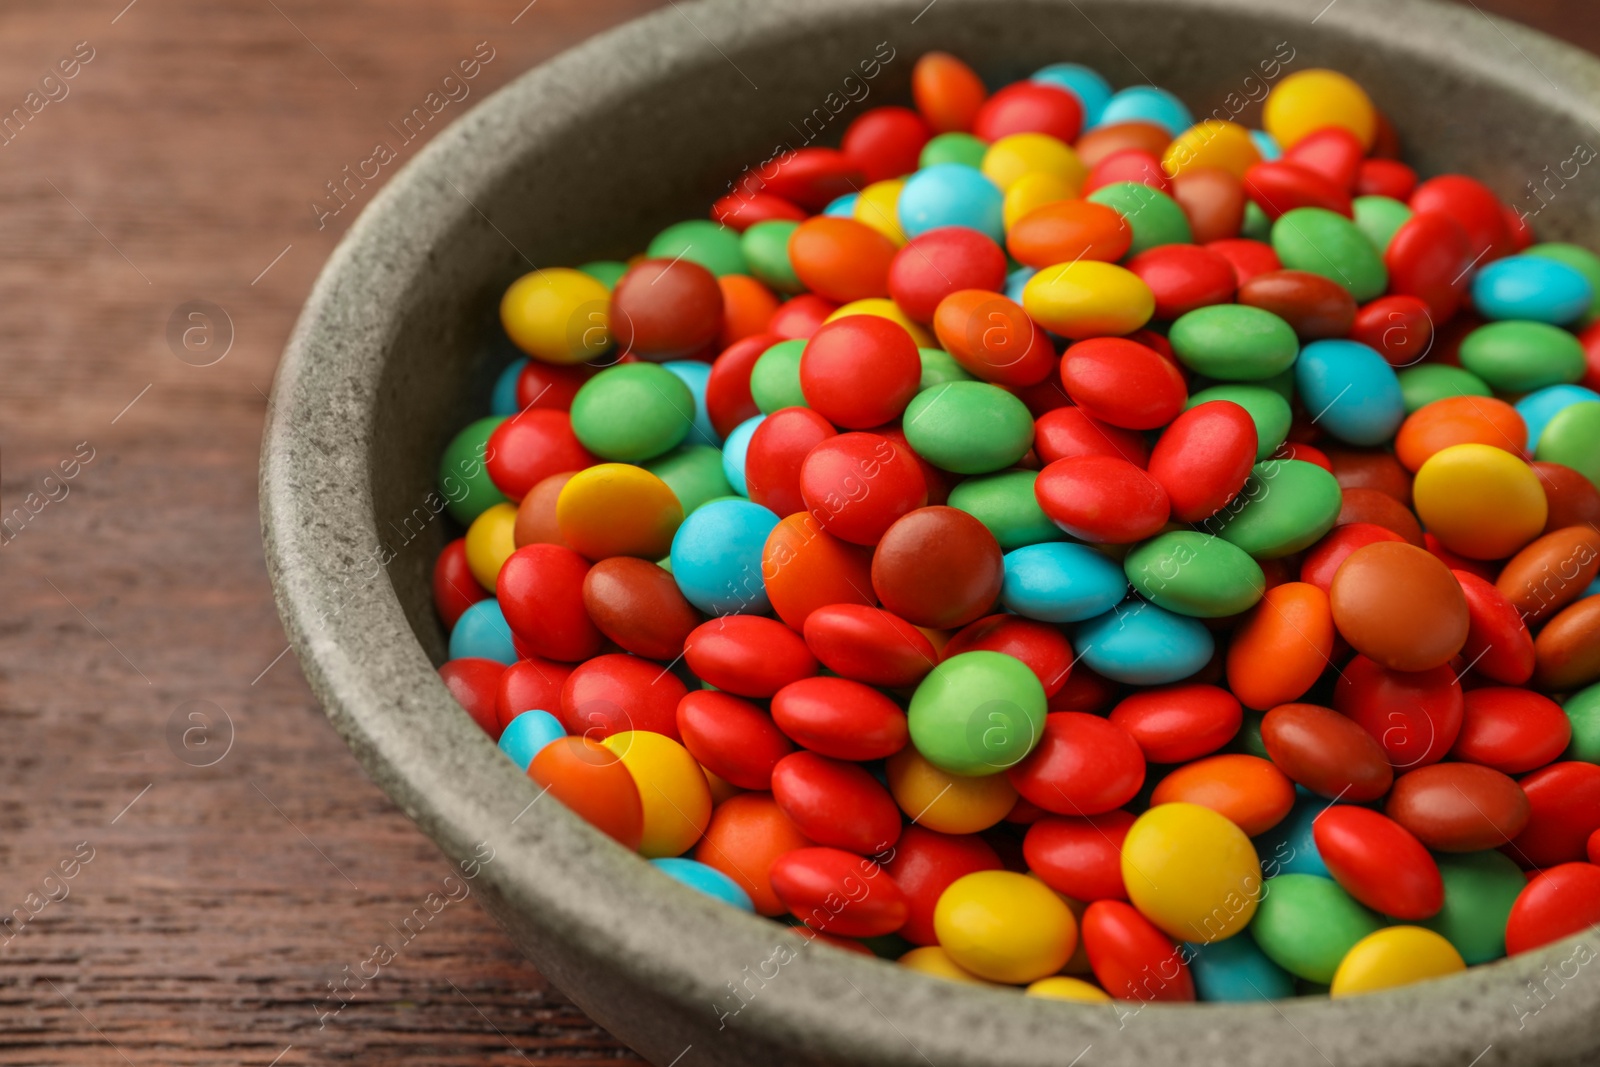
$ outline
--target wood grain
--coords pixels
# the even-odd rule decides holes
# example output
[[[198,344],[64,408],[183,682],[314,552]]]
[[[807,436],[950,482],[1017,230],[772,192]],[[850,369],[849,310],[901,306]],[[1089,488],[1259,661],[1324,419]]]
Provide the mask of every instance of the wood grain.
[[[0,932],[0,1064],[604,1064],[637,1060],[543,982],[470,900],[446,908],[336,1014],[330,993],[449,873],[431,846],[359,771],[313,701],[284,642],[262,565],[255,495],[257,451],[273,368],[314,274],[358,209],[393,168],[357,192],[354,206],[317,223],[325,186],[389,141],[404,159],[466,105],[562,47],[650,7],[653,0],[457,0],[236,1],[62,0],[0,11],[0,115],[52,98],[0,140],[0,414],[4,451],[0,545],[0,726],[0,911],[14,916]],[[452,102],[408,145],[391,129],[483,42],[494,51],[460,102]],[[225,358],[175,357],[168,318],[190,300],[214,304],[212,351],[232,332]],[[1497,3],[1480,3],[1600,45],[1582,2]],[[76,49],[81,57],[71,80],[40,82]]]

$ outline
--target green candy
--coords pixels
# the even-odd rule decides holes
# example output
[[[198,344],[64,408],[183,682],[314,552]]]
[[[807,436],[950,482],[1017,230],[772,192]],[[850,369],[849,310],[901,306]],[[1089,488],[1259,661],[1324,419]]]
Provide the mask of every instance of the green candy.
[[[919,156],[918,167],[922,169],[945,163],[959,163],[979,170],[989,147],[986,143],[973,135],[961,132],[947,132],[933,137],[924,146]]]
[[[1323,208],[1301,207],[1287,212],[1272,225],[1271,244],[1285,269],[1301,270],[1324,276],[1346,288],[1360,304],[1383,294],[1387,286],[1387,273],[1380,251],[1353,220]]]
[[[945,350],[934,348],[918,348],[922,371],[919,386],[919,392],[950,381],[972,381],[976,379],[962,367]]]
[[[1257,461],[1264,460],[1276,452],[1286,438],[1292,422],[1292,411],[1288,400],[1276,390],[1263,385],[1222,385],[1208,388],[1191,395],[1185,408],[1190,408],[1209,401],[1225,400],[1237,403],[1247,411],[1255,424],[1258,435]]]
[[[1013,470],[967,479],[950,491],[948,504],[977,518],[994,536],[1004,552],[1042,542],[1066,540],[1066,535],[1048,519],[1039,506],[1034,491],[1037,471]]]
[[[1562,263],[1575,269],[1587,279],[1596,293],[1600,295],[1600,256],[1578,245],[1561,242],[1535,244],[1523,251],[1523,255],[1540,257]],[[1600,306],[1593,306],[1575,325],[1581,328],[1600,318]]]
[[[1256,561],[1235,545],[1208,534],[1191,531],[1171,531],[1137,545],[1124,559],[1124,570],[1132,586],[1143,598],[1171,612],[1198,618],[1222,618],[1246,611],[1260,600],[1265,590],[1265,576]]]
[[[616,285],[627,272],[628,266],[625,262],[610,260],[600,260],[583,264],[577,269],[601,282],[608,289],[614,289]]]
[[[1566,760],[1578,760],[1591,763],[1600,763],[1600,683],[1596,683],[1569,696],[1563,706],[1572,728],[1571,740],[1564,756]]]
[[[790,339],[771,346],[758,358],[751,371],[750,388],[752,397],[762,414],[770,414],[783,408],[808,406],[800,384],[800,360],[806,344],[805,339]]]
[[[1492,391],[1484,381],[1472,372],[1447,364],[1424,363],[1401,370],[1397,375],[1401,388],[1406,413],[1410,414],[1437,400],[1458,396],[1492,397]]]
[[[572,429],[585,448],[601,458],[624,462],[637,462],[659,456],[680,444],[692,429],[696,408],[692,392],[680,378],[658,364],[643,362],[611,366],[593,377],[580,388],[571,405]]]
[[[1434,854],[1445,888],[1444,906],[1438,914],[1417,924],[1441,935],[1455,947],[1470,967],[1505,956],[1505,928],[1512,906],[1528,881],[1516,862],[1495,850],[1468,853]]]
[[[741,234],[712,220],[699,219],[679,222],[662,231],[647,246],[646,254],[649,258],[666,259],[680,259],[699,264],[717,276],[745,273],[747,268],[741,245]]]
[[[1028,451],[1032,444],[1034,424],[1030,411],[1020,399],[1005,390],[985,382],[955,380],[917,394],[905,410],[902,426],[909,445],[919,456],[940,469],[960,474],[986,474],[1015,465]]]
[[[1150,186],[1132,182],[1115,182],[1097,189],[1084,199],[1115,209],[1122,215],[1132,231],[1133,236],[1128,255],[1132,256],[1151,248],[1163,245],[1193,242],[1192,230],[1186,213],[1170,196]]]
[[[1271,311],[1242,304],[1216,304],[1187,312],[1172,323],[1168,338],[1178,359],[1186,366],[1210,378],[1225,381],[1257,381],[1274,377],[1292,366],[1299,352],[1298,340],[1292,326]]]
[[[1380,253],[1386,251],[1395,233],[1414,213],[1406,204],[1391,198],[1380,196],[1364,196],[1353,199],[1353,209],[1356,226]]]
[[[1261,734],[1261,725],[1265,713],[1245,709],[1242,719],[1241,728],[1229,746],[1230,749],[1265,759],[1271,759]]]
[[[1044,727],[1047,702],[1042,684],[1030,668],[1012,656],[990,651],[973,651],[952,656],[933,669],[916,688],[907,711],[911,743],[926,760],[948,773],[970,777],[997,774],[1021,761],[1036,746]]]
[[[1577,470],[1600,490],[1600,401],[1587,401],[1570,405],[1552,417],[1539,437],[1535,457],[1538,461],[1562,464]]]
[[[1308,547],[1333,528],[1342,505],[1341,489],[1335,477],[1322,467],[1300,460],[1269,460],[1256,464],[1241,493],[1221,511],[1205,521],[1205,526],[1255,559],[1277,559]]]
[[[1459,357],[1462,366],[1479,377],[1498,393],[1521,393],[1556,384],[1579,382],[1585,373],[1585,358],[1582,346],[1574,335],[1559,327],[1539,322],[1511,320],[1490,323],[1473,330],[1460,342]]]
[[[733,491],[725,475],[721,450],[704,444],[685,444],[643,464],[644,468],[659,477],[674,493],[682,506],[685,516],[712,500],[732,495]]]
[[[1265,243],[1270,243],[1272,221],[1259,206],[1252,201],[1247,200],[1240,232],[1241,237]]]
[[[1380,917],[1353,899],[1330,878],[1304,874],[1283,874],[1266,881],[1257,911],[1248,929],[1259,947],[1274,962],[1297,977],[1316,983],[1330,983],[1342,959],[1358,941],[1385,926]]]
[[[489,436],[506,419],[502,415],[477,419],[456,434],[444,450],[439,466],[439,489],[446,501],[451,516],[464,525],[468,525],[489,507],[509,501],[489,476],[484,460]]]
[[[784,293],[800,293],[806,288],[796,274],[789,258],[788,245],[790,237],[799,224],[791,220],[766,220],[753,225],[746,230],[740,240],[741,252],[752,276],[777,291]]]

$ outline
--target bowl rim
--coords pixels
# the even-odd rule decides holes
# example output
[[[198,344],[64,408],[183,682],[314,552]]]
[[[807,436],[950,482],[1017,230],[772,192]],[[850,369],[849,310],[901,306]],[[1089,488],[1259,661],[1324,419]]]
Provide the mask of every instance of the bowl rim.
[[[416,638],[388,578],[366,581],[330,600],[330,582],[347,572],[376,526],[372,492],[372,418],[400,302],[413,278],[429,269],[429,251],[463,226],[494,224],[474,206],[526,146],[686,65],[884,12],[920,17],[927,0],[816,0],[799,9],[744,0],[699,0],[670,6],[605,32],[524,73],[458,118],[396,173],[363,210],[323,268],[285,350],[268,408],[260,472],[261,517],[267,564],[280,614],[309,684],[369,775],[452,859],[470,857],[478,840],[491,839],[497,857],[479,883],[497,915],[528,914],[540,937],[594,966],[621,963],[685,1011],[705,1011],[713,1022],[734,981],[784,943],[774,923],[725,908],[653,871],[557,804],[523,821],[537,794],[467,717],[459,714]],[[1157,1005],[1134,1024],[1097,1006],[1045,1002],[1009,991],[959,986],[840,952],[799,952],[783,995],[743,1001],[734,1027],[840,1059],[870,1053],[881,1062],[1035,1064],[1073,1055],[1082,1043],[1162,1063],[1182,1046],[1201,1064],[1276,1062],[1233,1044],[1246,1027],[1279,1056],[1303,1038],[1319,1051],[1383,1064],[1468,1060],[1517,1033],[1508,998],[1574,952],[1583,934],[1540,951],[1375,997],[1252,1004]],[[1600,128],[1600,60],[1518,25],[1425,0],[1120,0],[1123,5],[1248,17],[1302,13],[1326,30],[1436,63],[1447,48],[1457,69]],[[1561,1055],[1583,1037],[1600,1002],[1600,983],[1551,1001],[1534,1040]],[[946,16],[978,10],[985,0],[940,0]],[[1528,62],[1504,64],[1507,45]],[[1092,10],[1112,0],[1081,0]],[[1074,0],[1040,0],[1080,9]]]

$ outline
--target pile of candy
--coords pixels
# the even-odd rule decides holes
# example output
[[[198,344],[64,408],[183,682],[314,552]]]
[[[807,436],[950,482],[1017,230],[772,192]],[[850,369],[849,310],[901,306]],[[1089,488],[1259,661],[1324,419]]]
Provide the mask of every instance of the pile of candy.
[[[1341,73],[1302,69],[1275,81],[1257,130],[1190,112],[1154,86],[1115,91],[1088,68],[1060,63],[992,93],[958,58],[933,52],[915,64],[914,107],[877,106],[852,121],[839,149],[805,146],[743,173],[705,219],[669,226],[635,260],[536,271],[514,282],[500,305],[506,336],[525,354],[498,379],[491,415],[464,428],[444,453],[439,488],[467,532],[440,555],[433,589],[451,638],[444,683],[535,785],[676,879],[831,944],[954,980],[1015,985],[1065,1000],[1239,1000],[1366,993],[1542,946],[1600,921],[1600,391],[1599,257],[1568,243],[1534,244],[1525,219],[1470,176],[1417,177],[1367,93]]]

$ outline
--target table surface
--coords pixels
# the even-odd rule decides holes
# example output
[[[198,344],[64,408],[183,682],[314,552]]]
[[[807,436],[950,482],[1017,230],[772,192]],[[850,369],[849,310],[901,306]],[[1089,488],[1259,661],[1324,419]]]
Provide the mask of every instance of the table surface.
[[[330,993],[450,872],[433,847],[367,779],[326,722],[286,647],[261,558],[255,485],[261,427],[276,361],[315,274],[356,211],[317,219],[325,184],[358,161],[483,41],[494,55],[469,88],[476,98],[579,39],[656,5],[646,0],[346,0],[336,5],[303,0],[55,0],[0,11],[0,115],[25,102],[51,68],[76,52],[75,77],[44,85],[52,99],[0,150],[0,415],[5,509],[27,505],[26,519],[1,532],[0,721],[9,740],[0,776],[0,962],[0,1064],[604,1064],[638,1060],[542,980],[473,900],[449,906],[335,1016]],[[1600,50],[1600,26],[1581,0],[1483,0],[1478,3]],[[448,105],[429,135],[473,100]]]

